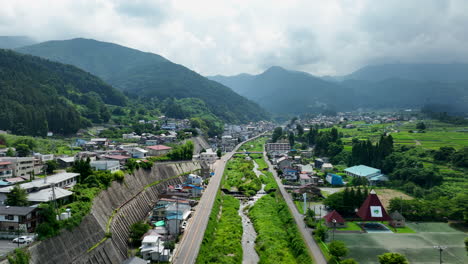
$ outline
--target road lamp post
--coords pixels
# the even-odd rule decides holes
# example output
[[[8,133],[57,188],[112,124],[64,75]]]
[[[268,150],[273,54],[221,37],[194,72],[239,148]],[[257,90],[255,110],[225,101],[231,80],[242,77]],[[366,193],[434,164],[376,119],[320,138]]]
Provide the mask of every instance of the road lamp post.
[[[440,264],[442,264],[443,263],[442,258],[442,254],[443,250],[444,250],[448,248],[445,246],[438,245],[433,247],[435,248],[433,249],[437,249],[439,252],[439,256]]]
[[[333,227],[333,232],[332,241],[334,241],[334,238],[336,226],[336,221],[337,223],[336,219],[332,219]]]

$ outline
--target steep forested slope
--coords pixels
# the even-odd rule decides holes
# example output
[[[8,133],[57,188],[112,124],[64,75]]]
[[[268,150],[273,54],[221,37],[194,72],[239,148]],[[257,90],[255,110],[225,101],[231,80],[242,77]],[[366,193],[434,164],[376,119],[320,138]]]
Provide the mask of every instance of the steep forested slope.
[[[155,54],[143,52],[114,44],[87,39],[74,39],[62,41],[50,41],[18,49],[19,52],[26,53],[73,65],[95,74],[110,84],[134,96],[163,100],[167,98],[197,98],[203,100],[210,112],[228,122],[244,122],[252,120],[258,120],[267,118],[268,114],[256,104],[239,95],[223,85],[212,81],[200,75],[181,65],[175,64],[164,58]]]
[[[0,129],[9,130],[16,134],[44,135],[49,131],[64,134],[74,133],[80,128],[87,126],[92,122],[97,123],[107,122],[111,116],[106,104],[121,105],[126,105],[126,97],[119,91],[106,84],[96,77],[73,66],[53,62],[29,55],[22,55],[12,51],[0,50]]]

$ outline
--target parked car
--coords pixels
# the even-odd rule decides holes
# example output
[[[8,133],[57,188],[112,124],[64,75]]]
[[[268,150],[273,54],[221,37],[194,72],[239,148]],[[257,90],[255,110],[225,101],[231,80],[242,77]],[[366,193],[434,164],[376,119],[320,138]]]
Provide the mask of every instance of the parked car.
[[[183,221],[181,226],[183,230],[184,229],[185,229],[187,225],[187,222],[185,221]]]
[[[16,238],[15,238],[11,241],[14,243],[18,243],[22,244],[26,243],[28,244],[33,242],[33,238],[25,236],[21,236]]]

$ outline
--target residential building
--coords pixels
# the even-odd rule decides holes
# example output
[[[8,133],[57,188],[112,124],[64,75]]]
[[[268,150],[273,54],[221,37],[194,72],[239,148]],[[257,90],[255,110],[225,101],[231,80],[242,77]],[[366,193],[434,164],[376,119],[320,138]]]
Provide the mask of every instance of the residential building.
[[[29,179],[30,175],[34,172],[34,158],[32,157],[2,157],[1,159],[0,157],[0,162],[11,162],[11,163],[13,170],[13,176],[18,177],[26,177]]]
[[[131,158],[130,156],[120,155],[104,155],[103,158],[111,160],[115,160],[119,162],[121,165],[125,165],[130,158]]]
[[[290,147],[289,143],[267,143],[266,146],[266,151],[269,152],[274,152],[272,151],[281,152],[289,152],[291,148]]]
[[[287,158],[289,157],[283,157],[279,158],[276,162],[278,167],[278,169],[283,170],[288,167],[291,167],[293,163],[293,161],[289,159]]]
[[[313,175],[314,173],[313,165],[311,164],[307,164],[309,165],[297,165],[298,168],[301,173],[305,173],[308,174]]]
[[[129,151],[129,152],[133,158],[136,158],[141,159],[145,158],[148,152],[147,150],[137,147],[133,148]]]
[[[62,158],[58,158],[57,161],[59,165],[60,168],[67,168],[72,167],[75,161],[75,157],[60,157]]]
[[[143,238],[142,242],[142,246],[140,247],[140,251],[141,255],[144,260],[149,260],[157,262],[162,261],[169,261],[170,253],[169,249],[164,249],[164,241],[162,241],[162,236],[152,230],[150,230]]]
[[[53,193],[51,187],[53,184],[56,189],[54,189],[56,199],[61,199],[66,197],[71,196],[71,192],[61,189],[62,188],[68,188],[76,184],[77,181],[80,174],[76,173],[68,173],[60,173],[49,176],[42,179],[37,179],[30,182],[20,184],[19,186],[23,189],[25,189],[28,194],[28,199],[32,202],[36,202],[41,199],[47,201],[51,200]],[[6,196],[15,186],[8,186],[0,189],[0,202],[4,202],[6,200]],[[41,192],[38,194],[34,194],[33,193]],[[31,200],[29,197],[32,193]]]
[[[170,152],[172,148],[164,145],[154,145],[152,146],[148,146],[147,148],[149,157],[150,156],[159,156],[164,155]]]
[[[93,138],[89,141],[92,142],[98,146],[107,146],[109,144],[109,140],[108,142],[107,138]]]
[[[330,163],[324,163],[321,168],[321,171],[324,172],[328,170],[332,170],[333,169],[333,165]]]
[[[39,216],[37,207],[30,207],[8,206],[0,206],[0,231],[14,231],[21,230],[22,232],[33,233],[35,232],[35,230],[39,223]]]
[[[190,184],[197,185],[201,185],[203,181],[202,177],[194,174],[189,174],[187,179],[187,183]]]
[[[217,153],[215,152],[210,148],[205,151],[207,152],[204,152],[200,153],[200,160],[208,163],[209,164],[213,164],[218,158]]]
[[[307,174],[299,174],[299,180],[301,185],[306,185],[314,183],[312,182],[312,178]]]
[[[116,160],[100,160],[98,161],[94,161],[90,162],[90,166],[95,170],[108,170],[112,172],[114,172],[120,170],[120,163]]]
[[[13,177],[13,170],[12,163],[7,161],[0,161],[0,180],[1,180]]]

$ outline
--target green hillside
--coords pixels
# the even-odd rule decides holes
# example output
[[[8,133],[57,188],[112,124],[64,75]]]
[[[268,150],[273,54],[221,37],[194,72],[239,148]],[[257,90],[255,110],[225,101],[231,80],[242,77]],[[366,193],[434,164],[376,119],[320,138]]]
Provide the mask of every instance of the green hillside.
[[[0,130],[10,130],[13,134],[46,136],[47,131],[63,134],[75,133],[80,128],[88,126],[92,123],[103,123],[108,121],[111,115],[107,104],[112,105],[125,106],[127,98],[119,91],[106,84],[98,78],[73,66],[53,62],[29,55],[22,55],[12,51],[0,50],[0,110]]]
[[[18,49],[19,52],[26,53],[60,62],[74,65],[100,77],[105,81],[133,97],[146,98],[155,98],[162,100],[169,98],[181,99],[186,98],[197,98],[204,101],[208,110],[224,121],[233,123],[264,119],[268,118],[268,114],[256,104],[237,94],[227,87],[212,81],[181,65],[175,64],[164,58],[155,54],[143,52],[114,44],[87,39],[73,39],[62,41],[50,41]]]

